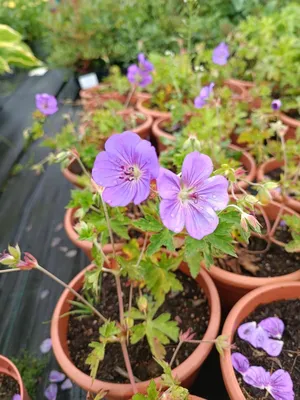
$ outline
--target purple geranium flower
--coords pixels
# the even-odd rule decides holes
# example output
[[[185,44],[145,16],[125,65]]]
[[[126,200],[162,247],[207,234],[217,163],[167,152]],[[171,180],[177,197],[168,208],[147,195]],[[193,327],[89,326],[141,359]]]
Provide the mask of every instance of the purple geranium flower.
[[[51,383],[55,383],[62,382],[65,378],[65,374],[62,373],[58,371],[54,370],[52,370],[49,375],[49,380]]]
[[[57,396],[58,388],[57,384],[53,383],[51,383],[46,389],[44,393],[45,397],[49,400],[56,400]]]
[[[271,375],[270,382],[268,387],[266,387],[267,391],[272,395],[275,400],[293,400],[294,398],[293,383],[289,373],[281,369],[276,371]]]
[[[215,85],[213,82],[208,85],[209,86],[204,86],[201,90],[199,96],[196,97],[194,101],[194,104],[195,108],[200,108],[204,107],[207,103],[207,101],[211,94]]]
[[[241,374],[244,375],[249,368],[250,366],[249,361],[245,356],[240,353],[233,353],[231,356],[232,363],[235,370]]]
[[[127,71],[127,77],[130,83],[135,84],[136,84],[141,87],[145,87],[151,83],[153,79],[151,73],[154,69],[153,65],[150,61],[146,59],[143,53],[138,54],[138,65],[134,64],[130,66],[129,67]]]
[[[280,99],[276,99],[272,101],[271,105],[273,110],[276,111],[280,109],[282,105],[282,103]]]
[[[156,153],[154,147],[147,141],[142,139],[135,133],[128,131],[119,134],[114,134],[105,142],[105,151],[99,153],[95,161],[92,173],[92,177],[97,184],[105,188],[103,192],[103,200],[111,206],[125,206],[132,202],[139,204],[148,198],[150,191],[150,183],[152,179],[156,179],[159,173],[159,165]]]
[[[162,199],[160,206],[160,214],[163,224],[172,231],[178,233],[185,227],[190,236],[199,240],[213,232],[218,225],[219,220],[215,211],[222,210],[227,206],[229,198],[227,193],[228,185],[228,181],[224,177],[219,175],[209,178],[213,170],[213,165],[211,159],[206,155],[196,152],[192,152],[186,156],[183,165],[181,178],[167,169],[161,168],[157,182],[158,192]]]
[[[220,65],[225,65],[227,62],[229,55],[230,55],[228,46],[226,43],[222,42],[213,50],[212,60],[215,64]]]
[[[51,350],[52,346],[52,342],[50,338],[46,339],[41,343],[40,347],[40,351],[45,354],[46,353],[47,353]]]
[[[269,336],[277,339],[281,339],[285,328],[285,326],[282,320],[277,317],[270,317],[261,321],[259,324],[267,333]]]
[[[43,114],[47,116],[47,115],[51,115],[57,112],[58,110],[57,101],[55,97],[51,95],[44,93],[40,94],[36,94],[36,106],[39,111]]]
[[[263,367],[253,366],[251,366],[246,372],[243,376],[244,381],[250,385],[260,389],[265,389],[270,383],[270,373],[266,371]]]

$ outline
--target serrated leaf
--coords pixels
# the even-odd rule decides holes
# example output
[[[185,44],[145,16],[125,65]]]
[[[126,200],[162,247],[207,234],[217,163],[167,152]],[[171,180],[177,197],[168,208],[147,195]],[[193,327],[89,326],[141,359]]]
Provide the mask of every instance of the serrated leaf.
[[[146,217],[135,221],[132,221],[132,225],[139,229],[140,229],[145,232],[158,232],[162,230],[163,229],[163,225],[151,215],[147,214]]]
[[[120,334],[120,329],[117,327],[115,322],[113,321],[108,321],[102,325],[99,329],[99,332],[101,336],[105,338],[109,338],[113,336],[116,336]]]
[[[111,220],[111,225],[112,229],[119,237],[124,239],[129,240],[130,238],[128,234],[128,226],[117,220]]]
[[[90,375],[93,379],[93,381],[96,377],[100,362],[104,359],[105,351],[105,343],[93,342],[89,344],[89,347],[93,348],[92,352],[91,352],[87,358],[85,363],[90,366]]]
[[[179,328],[176,321],[170,321],[171,315],[168,313],[164,313],[160,315],[156,318],[156,319],[152,321],[153,327],[161,332],[167,336],[175,342],[178,340],[179,332]]]
[[[159,396],[159,393],[156,387],[155,381],[153,380],[151,380],[149,385],[147,389],[148,400],[157,400]]]
[[[134,325],[131,330],[131,335],[130,340],[131,344],[135,344],[141,340],[145,335],[146,333],[146,327],[144,323],[142,324]]]
[[[190,272],[192,277],[195,278],[197,277],[200,271],[201,267],[201,257],[199,257],[199,254],[195,253],[196,254],[186,255],[185,256],[185,260],[187,263],[189,267]]]
[[[148,246],[146,253],[150,256],[152,255],[161,249],[161,247],[165,246],[168,250],[172,251],[176,250],[175,249],[173,242],[173,237],[174,233],[173,233],[167,229],[164,229],[164,230],[158,233],[151,236],[150,239],[150,243]]]
[[[297,237],[297,238],[291,241],[287,244],[285,246],[285,250],[290,253],[299,252],[300,252],[300,236]]]

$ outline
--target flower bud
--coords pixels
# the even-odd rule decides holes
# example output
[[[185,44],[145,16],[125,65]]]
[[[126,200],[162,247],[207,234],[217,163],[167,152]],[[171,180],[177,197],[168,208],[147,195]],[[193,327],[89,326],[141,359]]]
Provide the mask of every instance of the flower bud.
[[[228,340],[228,337],[225,335],[221,335],[217,337],[215,342],[216,348],[220,355],[223,356],[224,354],[224,350],[230,347]]]
[[[138,307],[141,312],[146,312],[148,307],[148,302],[146,297],[142,296],[138,298],[137,303]]]
[[[272,200],[272,196],[270,192],[264,187],[263,187],[261,188],[260,188],[257,194],[257,197],[259,201],[262,205],[266,205]]]

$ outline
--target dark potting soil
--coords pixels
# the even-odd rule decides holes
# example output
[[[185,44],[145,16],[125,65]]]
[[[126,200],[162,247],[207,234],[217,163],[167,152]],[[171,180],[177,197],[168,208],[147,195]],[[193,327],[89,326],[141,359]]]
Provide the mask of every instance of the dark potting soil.
[[[0,399],[3,400],[12,400],[14,394],[19,394],[20,392],[19,386],[16,380],[9,376],[4,374],[0,373]]]
[[[280,181],[280,177],[283,172],[282,168],[277,168],[275,169],[274,169],[268,172],[267,175],[272,180],[278,182],[276,181]]]
[[[166,300],[162,307],[158,311],[157,316],[164,312],[169,312],[173,320],[177,320],[180,330],[185,331],[189,328],[192,328],[195,335],[194,339],[201,339],[204,335],[207,329],[210,313],[207,299],[202,289],[201,290],[195,280],[178,271],[176,274],[183,286],[183,292],[172,292],[167,295]],[[68,345],[71,359],[79,369],[87,374],[90,374],[89,367],[84,362],[91,351],[88,344],[99,339],[99,321],[92,317],[87,317],[80,320],[71,314],[69,321],[68,340]],[[144,339],[134,345],[128,345],[128,350],[133,370],[134,376],[142,381],[159,376],[162,372],[158,364],[154,361],[146,339]],[[118,371],[118,367],[126,371],[120,344],[114,343],[107,346],[105,357],[98,370],[97,377],[98,379],[110,382],[128,383],[127,377],[121,376]],[[102,301],[97,307],[105,316],[109,316],[110,320],[118,320],[119,316],[118,305],[114,278],[110,275],[104,274],[102,285]],[[175,367],[185,360],[194,351],[197,344],[188,344],[183,344],[173,365]],[[165,346],[166,350],[166,361],[170,361],[174,352],[177,344],[172,342]],[[124,302],[125,310],[128,309],[128,299],[129,289],[123,280],[122,285],[124,296]]]
[[[298,110],[296,109],[290,109],[292,110],[285,111],[285,114],[289,116],[291,118],[298,120],[300,120],[300,115]]]
[[[271,373],[279,369],[283,369],[290,373],[293,383],[293,387],[295,394],[295,400],[300,400],[300,299],[288,300],[274,302],[269,304],[260,306],[242,322],[244,323],[254,321],[259,322],[264,319],[270,317],[277,317],[283,320],[285,327],[282,339],[284,343],[283,349],[281,353],[278,357],[270,357],[264,351],[253,348],[250,344],[245,341],[240,339],[236,333],[234,340],[236,347],[233,351],[239,352],[248,358],[251,366],[261,366]],[[237,378],[246,398],[247,399],[270,400],[274,398],[270,395],[266,395],[266,391],[255,388],[245,383],[240,374],[236,373]]]
[[[172,124],[166,124],[163,128],[166,132],[172,135],[178,133],[182,131],[184,127],[184,124],[179,122],[180,123]]]
[[[254,254],[247,253],[247,249],[256,251],[260,251],[265,249],[267,245],[266,241],[260,238],[252,236],[246,249],[240,246],[237,249],[238,258],[228,256],[223,259],[216,259],[216,265],[225,270],[246,276],[265,277],[271,277],[280,276],[297,271],[300,267],[300,253],[287,253],[284,248],[276,244],[272,243],[269,249],[265,252]],[[280,241],[286,243],[292,238],[287,227],[279,225],[276,230],[274,237]],[[262,225],[262,232],[264,232],[264,226],[262,221],[259,217],[259,221]]]

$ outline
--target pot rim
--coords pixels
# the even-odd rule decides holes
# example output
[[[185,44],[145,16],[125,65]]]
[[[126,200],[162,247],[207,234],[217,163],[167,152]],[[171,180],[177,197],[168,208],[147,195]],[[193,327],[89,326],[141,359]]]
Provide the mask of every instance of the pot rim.
[[[154,119],[159,118],[170,118],[171,114],[170,112],[165,112],[157,110],[154,110],[145,106],[145,103],[149,102],[152,96],[150,97],[139,97],[137,100],[136,107],[139,111],[145,113],[143,114],[148,114],[152,116]]]
[[[92,382],[92,378],[78,369],[69,358],[64,348],[60,339],[59,330],[60,317],[62,308],[66,301],[72,298],[72,294],[66,288],[60,297],[53,313],[51,325],[51,335],[53,346],[53,350],[56,358],[61,367],[67,374],[70,378],[76,382],[75,376],[80,377],[76,380],[83,382],[81,385],[86,390],[99,390],[100,387],[105,390],[109,390],[108,396],[112,396],[117,395],[124,391],[126,395],[132,395],[130,384],[111,383],[98,380],[97,379]],[[206,271],[202,268],[196,279],[198,283],[204,290],[208,299],[210,307],[210,317],[206,332],[202,340],[211,340],[217,337],[219,329],[221,317],[221,307],[218,293],[214,283]],[[196,372],[207,357],[213,347],[213,343],[200,343],[194,351],[186,360],[173,370],[174,375],[178,376],[182,382],[189,376]],[[91,264],[72,279],[69,286],[80,286],[80,282],[83,278],[86,270],[95,267]],[[150,380],[137,383],[137,388],[146,386],[151,382]],[[183,262],[182,266],[184,273],[188,270],[187,266]],[[160,378],[158,377],[154,379],[158,385]]]
[[[282,122],[291,127],[297,129],[299,126],[300,128],[300,121],[287,115],[286,113],[282,112],[280,112],[280,118],[282,121]]]
[[[300,298],[300,282],[281,282],[257,288],[243,296],[233,307],[226,318],[222,332],[222,335],[228,336],[229,344],[231,345],[235,333],[239,325],[245,318],[242,314],[247,305],[252,310],[246,314],[248,315],[261,304],[268,304],[281,299],[291,299],[296,298],[294,292],[296,289]],[[241,390],[235,375],[231,360],[231,348],[225,350],[223,357],[220,357],[221,368],[224,381],[227,390],[232,400],[246,400]],[[268,301],[263,301],[267,294],[268,298]],[[269,294],[273,298],[269,302]]]
[[[23,400],[25,399],[25,387],[21,376],[19,371],[14,363],[6,357],[2,355],[0,355],[0,372],[9,376],[16,380],[19,386],[21,398]],[[1,366],[1,365],[3,363],[7,365]]]

